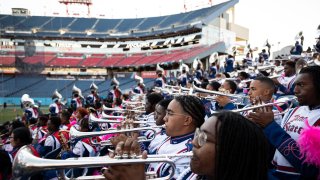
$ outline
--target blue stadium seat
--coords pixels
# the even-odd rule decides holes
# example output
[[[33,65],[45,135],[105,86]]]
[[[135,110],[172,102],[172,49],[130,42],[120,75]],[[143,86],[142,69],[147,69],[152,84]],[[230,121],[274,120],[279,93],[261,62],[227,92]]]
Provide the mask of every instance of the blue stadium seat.
[[[132,29],[133,29],[138,25],[140,24],[143,19],[141,18],[137,19],[125,19],[121,22],[117,28],[116,28],[118,32],[127,32]]]
[[[88,29],[92,29],[92,27],[96,21],[98,19],[94,18],[77,18],[77,19],[73,24],[69,26],[70,31],[83,32]]]
[[[53,30],[57,31],[62,28],[66,28],[74,19],[75,18],[61,17],[55,17],[52,19],[42,27],[42,30],[47,31],[55,31]]]

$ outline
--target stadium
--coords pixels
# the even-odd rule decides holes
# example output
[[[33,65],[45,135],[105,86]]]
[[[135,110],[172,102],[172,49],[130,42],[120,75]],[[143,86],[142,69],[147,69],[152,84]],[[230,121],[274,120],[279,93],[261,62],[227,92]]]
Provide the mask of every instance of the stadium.
[[[217,52],[222,55],[227,52],[236,41],[246,41],[248,37],[248,30],[231,22],[233,7],[239,1],[233,0],[200,9],[183,13],[164,16],[132,19],[112,19],[42,16],[31,16],[29,10],[16,8],[12,10],[13,14],[9,15],[0,14],[1,44],[0,58],[1,70],[1,83],[0,94],[2,98],[0,104],[5,103],[19,105],[22,94],[28,94],[47,107],[51,102],[51,96],[56,88],[65,98],[71,98],[71,89],[74,84],[81,89],[84,95],[88,94],[90,85],[93,81],[98,85],[100,94],[104,97],[109,90],[111,80],[114,75],[120,82],[120,87],[124,92],[132,89],[136,84],[131,74],[136,73],[144,78],[147,87],[153,86],[153,78],[156,78],[156,70],[157,64],[166,71],[166,75],[170,78],[170,73],[175,73],[181,63],[185,63],[190,67],[194,59],[200,59],[208,69],[210,55]]]
[[[0,6],[0,118],[0,179],[111,179],[132,180],[155,179],[203,180],[216,179],[319,179],[320,157],[319,149],[320,103],[320,36],[316,38],[316,45],[307,47],[302,30],[294,37],[295,43],[280,49],[280,37],[277,51],[270,51],[276,45],[268,38],[260,49],[249,46],[249,29],[235,23],[235,13],[239,0],[201,0],[194,4],[195,0],[176,0],[162,6],[163,1],[142,0],[138,1],[119,0],[115,1],[99,0],[28,0],[29,6],[25,1],[11,0]],[[159,15],[138,15],[138,11],[160,11]],[[136,11],[136,15],[126,15],[127,11]],[[117,3],[122,11],[112,9]],[[259,32],[262,36],[264,28],[259,26]],[[176,8],[180,1],[183,7]],[[250,29],[255,30],[251,23]],[[104,13],[112,16],[105,17]],[[317,30],[319,35],[320,25]]]

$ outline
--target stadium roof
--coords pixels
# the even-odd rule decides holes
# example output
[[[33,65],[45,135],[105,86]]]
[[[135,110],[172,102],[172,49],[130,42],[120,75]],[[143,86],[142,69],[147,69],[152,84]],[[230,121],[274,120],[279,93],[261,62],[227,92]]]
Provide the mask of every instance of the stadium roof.
[[[35,16],[24,16],[4,15],[0,15],[0,29],[2,37],[19,38],[24,38],[67,39],[69,38],[76,39],[117,40],[120,38],[135,38],[150,37],[166,35],[173,35],[187,33],[199,32],[203,26],[207,24],[234,5],[240,0],[231,0],[213,6],[189,12],[165,16],[130,19],[109,19],[87,18],[61,17]]]

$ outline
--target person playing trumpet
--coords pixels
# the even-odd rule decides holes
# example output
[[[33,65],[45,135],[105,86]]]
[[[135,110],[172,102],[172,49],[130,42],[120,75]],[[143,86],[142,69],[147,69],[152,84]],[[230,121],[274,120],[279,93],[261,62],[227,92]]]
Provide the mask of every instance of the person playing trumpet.
[[[191,180],[200,179],[209,180],[214,179],[218,180],[225,179],[238,179],[267,180],[267,160],[268,154],[267,149],[268,143],[263,133],[262,129],[252,122],[237,113],[223,111],[205,121],[203,125],[195,130],[195,134],[192,141],[193,149],[193,155],[190,162],[190,166],[182,172],[174,175],[178,180],[187,179]],[[145,169],[145,165],[136,165],[131,165],[113,166],[103,169],[103,175],[109,180],[114,180],[118,179],[125,180],[140,180],[146,178]],[[146,151],[141,152],[138,141],[133,138],[122,139],[116,144],[115,153],[111,153],[111,157],[126,154],[130,155],[134,153],[137,155],[142,154],[143,160],[148,158]]]
[[[286,95],[293,95],[294,93],[294,82],[296,78],[296,75],[295,62],[291,61],[287,61],[284,66],[284,76],[282,76],[276,79],[273,79],[274,82],[277,87],[276,97],[278,98],[278,97]]]
[[[273,102],[273,95],[275,90],[275,86],[273,80],[267,77],[262,76],[256,78],[250,83],[249,92],[248,92],[250,104],[245,107],[247,107],[256,105],[260,104],[264,104],[268,103]],[[280,126],[282,117],[281,115],[275,115],[274,119]],[[281,107],[274,105],[273,109],[275,113],[278,113],[282,111]],[[249,114],[249,111],[241,113],[245,116]]]
[[[320,125],[320,85],[319,81],[320,77],[320,66],[311,66],[309,67],[302,68],[295,81],[294,93],[298,100],[300,106],[292,109],[285,114],[280,125],[275,122],[273,113],[270,107],[263,110],[258,110],[249,114],[249,118],[264,129],[265,136],[271,144],[276,149],[272,163],[274,166],[269,171],[269,179],[319,179],[319,167],[316,167],[314,163],[306,161],[308,156],[310,161],[310,156],[315,156],[318,151],[317,149],[316,152],[308,151],[308,148],[297,144],[303,133],[305,137],[304,139],[310,139],[315,144],[319,144],[315,138],[312,139],[312,135],[319,137],[316,133],[305,134],[302,132],[311,127],[315,127]],[[300,149],[304,148],[304,154]]]

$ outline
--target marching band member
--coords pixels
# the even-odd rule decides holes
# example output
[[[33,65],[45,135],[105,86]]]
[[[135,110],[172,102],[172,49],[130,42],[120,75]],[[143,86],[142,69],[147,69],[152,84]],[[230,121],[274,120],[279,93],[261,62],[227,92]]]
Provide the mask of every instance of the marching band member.
[[[134,93],[139,94],[144,94],[145,92],[145,86],[143,82],[143,78],[139,76],[136,74],[135,73],[134,78],[137,82],[137,87],[136,87],[133,89]]]
[[[59,128],[61,124],[61,122],[60,117],[54,116],[55,117],[50,117],[47,124],[48,130],[48,134],[44,142],[44,143],[43,147],[40,148],[40,152],[41,157],[45,157],[46,156],[51,152],[60,148],[61,146],[59,134]],[[50,158],[56,158],[57,156],[57,154],[53,154]]]
[[[25,145],[31,144],[32,140],[31,134],[29,129],[25,127],[19,127],[15,129],[14,129],[11,134],[9,138],[10,138],[10,144],[12,145],[13,149],[10,153],[11,159],[13,160],[16,155],[16,154],[21,147]]]
[[[197,128],[192,142],[193,148],[193,155],[190,162],[190,166],[175,179],[193,180],[200,179],[209,180],[214,179],[218,180],[223,179],[248,179],[257,180],[255,179],[267,180],[267,151],[268,143],[261,129],[252,122],[240,115],[236,113],[222,111],[222,112],[210,118],[199,128]],[[123,179],[138,180],[145,179],[145,165],[136,165],[130,165],[112,166],[103,171],[104,176],[109,180]],[[139,154],[138,142],[129,138],[116,144],[116,150],[115,154],[120,156],[125,152]],[[147,158],[146,152],[142,152],[143,159]]]
[[[79,127],[81,123],[81,121],[85,118],[87,118],[89,114],[88,110],[82,107],[80,107],[76,110],[75,115],[76,113],[77,123],[77,124],[74,125],[76,128],[77,129],[81,128]]]
[[[61,124],[59,129],[62,130],[70,130],[70,129],[72,125],[70,122],[71,115],[69,111],[65,110],[64,109],[60,115]]]
[[[212,63],[211,64],[209,71],[209,77],[210,79],[214,79],[216,76],[217,70],[216,63],[214,62]]]
[[[43,115],[38,118],[38,122],[36,127],[32,132],[33,143],[36,144],[41,143],[41,139],[42,141],[44,137],[45,138],[47,133],[48,133],[47,125],[48,119],[48,117],[44,115]]]
[[[86,100],[86,104],[89,108],[89,106],[94,107],[97,102],[100,102],[101,98],[99,96],[97,92],[98,88],[98,87],[93,81],[92,84],[91,83],[90,88],[91,94],[87,96]]]
[[[180,83],[180,84],[182,87],[186,87],[187,85],[187,79],[188,81],[186,70],[187,69],[183,68],[182,71],[181,75],[178,77],[178,79]]]
[[[217,102],[215,106],[215,110],[223,110],[221,109],[227,110],[231,110],[236,109],[236,107],[234,103],[232,103],[230,98],[226,96],[217,96],[216,98],[216,102]],[[225,80],[221,86],[220,89],[220,91],[226,92],[232,94],[234,94],[236,92],[237,86],[235,82],[230,80]]]
[[[83,99],[82,95],[81,90],[74,85],[72,91],[72,95],[73,99],[71,100],[71,104],[70,106],[72,107],[73,111],[75,111],[78,109],[76,108],[83,107]]]
[[[154,118],[156,122],[156,125],[159,126],[164,125],[165,123],[163,119],[165,117],[167,108],[172,99],[164,99],[157,103],[154,113]],[[157,133],[155,136],[155,137],[150,143],[148,147],[148,154],[155,154],[156,150],[159,146],[167,137],[166,133],[165,132],[165,128],[161,128]]]
[[[204,120],[205,113],[204,108],[201,101],[197,97],[191,96],[176,96],[169,104],[166,112],[166,116],[164,118],[167,137],[157,149],[156,154],[177,154],[192,151],[192,145],[190,144],[194,136],[195,129],[203,124]],[[191,158],[175,158],[176,170],[174,178],[176,178],[187,168]],[[153,170],[158,173],[158,177],[163,177],[168,175],[170,169],[168,165],[163,163],[159,163],[158,165],[154,165],[149,167],[150,170]]]
[[[157,87],[163,87],[165,83],[163,79],[163,77],[162,73],[158,73],[157,76],[158,76],[155,81],[154,86]]]
[[[156,124],[152,122],[155,121],[155,116],[154,118],[155,110],[157,103],[163,100],[163,96],[161,94],[157,93],[151,93],[146,96],[145,105],[145,110],[146,112],[142,117],[146,119],[146,122],[150,122],[147,124],[150,126],[155,126]],[[144,136],[147,136],[145,137],[150,138],[156,134],[152,133],[154,132],[150,130],[151,131],[148,131],[144,132]],[[148,143],[145,144],[148,145]]]
[[[74,141],[70,144],[72,144],[72,148],[67,150],[62,153],[62,159],[64,159],[72,157],[90,157],[95,156],[96,152],[91,143],[90,138],[82,138],[84,139]],[[83,118],[83,119],[80,124],[80,128],[79,131],[84,132],[90,132],[89,122],[88,118]],[[86,168],[84,169],[73,169],[73,176],[76,177],[77,177],[81,175],[91,174],[92,173],[91,171],[88,173],[88,169]]]
[[[320,67],[316,66],[309,66],[311,67],[306,67],[301,70],[295,81],[295,85],[294,92],[298,99],[300,106],[293,109],[286,113],[282,120],[281,127],[273,120],[273,113],[269,107],[266,111],[258,111],[249,114],[249,118],[264,128],[264,133],[271,144],[277,149],[274,155],[273,163],[275,169],[271,169],[269,175],[269,179],[316,179],[319,175],[319,169],[312,165],[311,165],[304,161],[305,157],[301,155],[299,147],[296,142],[299,137],[301,132],[307,125],[314,126],[320,126],[320,85],[319,81],[320,77]]]
[[[29,121],[32,117],[33,118],[37,119],[39,114],[39,111],[37,107],[35,106],[34,101],[32,98],[30,98],[28,94],[24,94],[21,99],[22,103],[24,107],[24,116],[26,120],[26,123],[29,123]]]
[[[284,76],[282,76],[276,79],[274,79],[274,82],[277,87],[278,90],[276,94],[276,97],[279,97],[285,95],[292,95],[294,94],[293,89],[294,91],[294,82],[296,78],[296,74],[295,63],[292,61],[287,61],[284,66]]]
[[[253,105],[256,105],[260,103],[264,103],[264,104],[272,102],[274,92],[275,88],[274,82],[270,78],[261,76],[254,79],[250,84],[249,92],[248,92],[250,104],[244,107],[249,107]],[[278,105],[274,105],[273,107],[273,111],[274,113],[278,113],[284,111]],[[280,115],[276,115],[275,114],[274,119],[279,125],[281,124],[282,116]],[[242,115],[244,116],[248,115],[250,111],[246,112],[243,112]]]
[[[55,90],[52,96],[52,100],[53,102],[54,103],[50,104],[49,109],[49,113],[50,111],[51,116],[57,116],[61,113],[63,108],[63,104],[61,103],[62,97],[62,95],[56,90]]]
[[[235,61],[233,56],[232,55],[228,55],[228,58],[226,58],[225,65],[225,72],[233,72],[234,70],[234,66],[233,68],[234,62]]]

